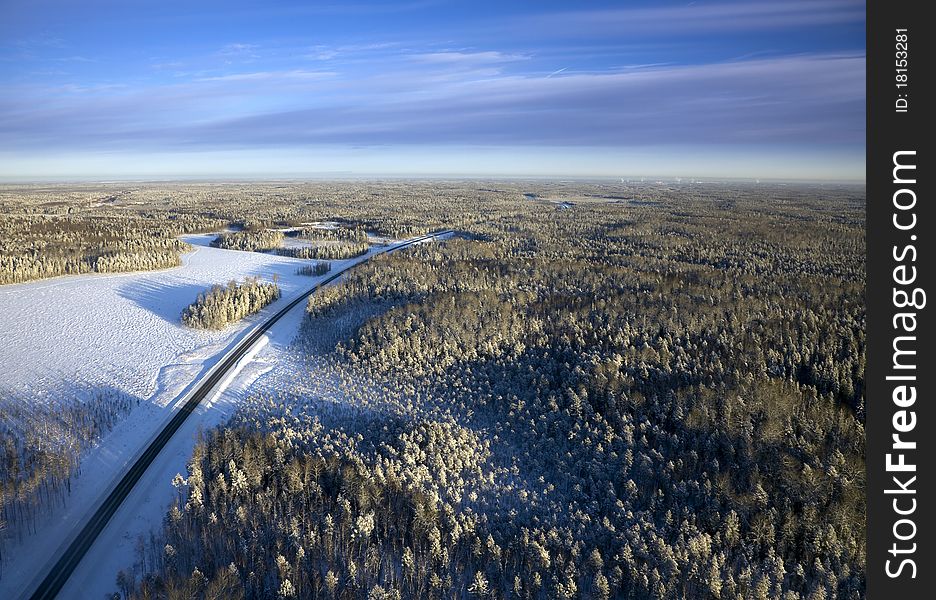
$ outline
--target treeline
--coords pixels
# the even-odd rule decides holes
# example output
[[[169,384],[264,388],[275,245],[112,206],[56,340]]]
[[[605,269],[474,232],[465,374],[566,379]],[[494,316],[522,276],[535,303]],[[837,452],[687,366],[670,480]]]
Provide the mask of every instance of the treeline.
[[[339,241],[361,243],[366,243],[368,239],[367,233],[361,226],[353,227],[346,227],[337,225],[332,227],[318,226],[310,226],[298,228],[286,233],[287,236],[316,241]]]
[[[103,218],[53,217],[43,215],[0,219],[0,284],[16,283],[68,274],[121,272],[169,268],[180,264],[180,254],[190,247],[176,238],[175,234],[209,225],[210,221],[203,219],[194,219],[184,226],[180,223],[166,230],[161,222],[146,218],[109,217]]]
[[[297,275],[312,276],[321,276],[331,271],[331,264],[327,262],[317,262],[311,265],[304,265],[298,268],[296,272]]]
[[[232,280],[227,286],[214,285],[208,292],[200,294],[195,302],[184,309],[181,320],[184,325],[198,329],[220,329],[260,310],[280,297],[280,290],[276,282],[268,283],[262,282],[255,278],[247,278],[242,284]]]
[[[282,231],[268,229],[260,230],[246,230],[220,234],[216,239],[211,242],[211,246],[223,249],[262,252],[267,252],[279,249],[285,236]]]
[[[369,244],[366,242],[357,243],[347,242],[335,242],[307,247],[295,247],[279,248],[276,254],[295,258],[317,260],[341,260],[358,257],[366,254],[369,250]]]
[[[27,535],[34,533],[39,517],[64,505],[70,492],[72,478],[76,476],[83,452],[127,414],[137,402],[129,395],[113,390],[91,390],[66,395],[51,403],[38,403],[27,399],[7,396],[0,399],[0,577],[2,577],[6,550]]]

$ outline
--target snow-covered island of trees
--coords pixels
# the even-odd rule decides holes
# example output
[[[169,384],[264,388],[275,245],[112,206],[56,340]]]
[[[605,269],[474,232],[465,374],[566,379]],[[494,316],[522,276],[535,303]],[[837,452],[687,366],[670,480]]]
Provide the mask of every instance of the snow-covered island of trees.
[[[216,285],[206,292],[199,295],[195,302],[184,309],[181,318],[182,323],[190,327],[201,329],[221,329],[259,311],[264,307],[280,298],[280,289],[276,282],[263,283],[254,278],[248,278],[242,284],[232,280],[226,286]]]

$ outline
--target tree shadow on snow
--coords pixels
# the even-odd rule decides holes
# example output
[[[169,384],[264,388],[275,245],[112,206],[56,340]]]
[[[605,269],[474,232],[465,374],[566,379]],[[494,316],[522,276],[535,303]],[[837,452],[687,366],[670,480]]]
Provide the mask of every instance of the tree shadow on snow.
[[[194,246],[200,246],[209,247],[213,241],[219,237],[219,233],[213,232],[212,233],[188,234],[180,236],[181,240]]]
[[[138,281],[122,287],[118,292],[121,297],[132,301],[142,308],[158,316],[167,322],[178,325],[181,323],[181,315],[184,308],[196,301],[198,295],[210,289],[209,285],[191,283],[187,284],[167,284],[162,282],[144,281]]]
[[[245,277],[253,277],[265,281],[273,281],[275,275],[278,280],[280,286],[283,287],[284,282],[295,276],[298,269],[303,266],[314,264],[319,261],[312,260],[292,259],[287,261],[271,263],[252,267]],[[308,289],[320,278],[316,277],[304,277],[299,283],[299,289]],[[298,289],[292,291],[291,294],[297,293]]]

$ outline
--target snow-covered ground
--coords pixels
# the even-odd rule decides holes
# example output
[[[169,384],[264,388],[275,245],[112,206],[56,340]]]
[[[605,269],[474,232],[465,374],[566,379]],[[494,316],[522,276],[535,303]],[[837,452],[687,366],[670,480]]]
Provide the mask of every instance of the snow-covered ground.
[[[295,336],[304,315],[304,305],[300,303],[275,324],[247,356],[240,361],[233,376],[229,376],[216,392],[189,417],[142,477],[78,566],[60,593],[60,598],[102,598],[118,589],[115,580],[117,571],[131,567],[135,559],[137,540],[142,535],[146,539],[151,531],[159,529],[174,496],[171,481],[176,474],[187,475],[187,463],[197,440],[198,432],[217,426],[228,419],[256,380],[272,368],[280,354]]]
[[[308,277],[294,275],[298,266],[308,262],[265,254],[222,250],[206,246],[213,236],[188,236],[184,239],[196,245],[195,251],[183,256],[183,267],[163,271],[105,275],[80,275],[0,287],[0,341],[0,385],[14,395],[36,397],[38,392],[53,392],[82,381],[84,386],[115,387],[162,406],[178,395],[180,383],[187,382],[199,371],[205,358],[216,355],[247,322],[219,332],[193,330],[180,325],[181,311],[209,286],[252,275],[268,280],[278,276],[284,299],[293,296],[310,282]]]
[[[244,336],[248,329],[319,279],[295,274],[297,267],[310,262],[267,254],[208,248],[213,234],[183,237],[197,248],[183,257],[183,266],[163,271],[108,275],[81,275],[0,287],[0,391],[7,397],[40,399],[61,392],[99,387],[121,390],[140,398],[140,404],[82,459],[81,474],[74,482],[67,506],[44,518],[35,533],[8,551],[0,586],[0,598],[16,598],[54,554],[68,534],[99,504],[112,482],[161,427],[195,381]],[[172,490],[168,483],[176,472],[184,473],[197,431],[221,423],[253,380],[269,368],[277,346],[289,343],[297,330],[305,307],[301,302],[266,335],[273,342],[252,352],[238,375],[229,379],[227,390],[199,408],[155,461],[74,574],[61,596],[98,598],[115,589],[114,575],[132,556],[137,532],[144,533],[162,520]],[[206,287],[249,276],[279,280],[282,298],[254,316],[220,332],[198,331],[180,326],[181,311]],[[374,247],[368,255],[345,261],[333,261],[333,269],[357,262],[382,249]]]

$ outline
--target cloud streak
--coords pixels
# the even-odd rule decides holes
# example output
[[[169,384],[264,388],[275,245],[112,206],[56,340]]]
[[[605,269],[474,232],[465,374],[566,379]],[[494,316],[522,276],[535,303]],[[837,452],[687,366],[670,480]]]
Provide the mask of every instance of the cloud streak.
[[[664,6],[649,8],[625,8],[570,11],[523,17],[511,26],[521,31],[527,30],[561,36],[598,35],[658,36],[665,34],[682,34],[703,35],[728,32],[748,32],[798,28],[811,28],[863,22],[865,18],[865,2],[858,0],[784,0],[780,1],[754,1],[711,3],[696,3],[678,6]]]
[[[198,81],[214,82],[273,81],[299,80],[303,81],[318,80],[335,76],[335,72],[329,71],[310,71],[296,69],[298,70],[280,71],[263,71],[239,73],[227,75],[206,77],[198,78]]]
[[[494,51],[469,52],[457,51],[444,51],[411,55],[412,59],[418,62],[434,64],[475,65],[498,64],[530,59],[529,55],[515,54],[510,54]]]
[[[732,143],[859,144],[864,136],[864,56],[804,55],[791,57],[711,64],[663,67],[605,73],[481,76],[470,70],[457,77],[440,77],[436,71],[395,71],[350,80],[332,72],[305,71],[255,72],[218,77],[143,92],[77,95],[71,100],[36,106],[30,99],[0,108],[9,118],[0,118],[0,146],[34,148],[50,145],[80,148],[133,146],[154,149],[191,148],[231,148],[328,144],[485,144],[595,146],[636,146],[644,144],[728,144]],[[229,112],[212,116],[212,108],[233,98],[246,107],[233,117]],[[286,110],[271,110],[268,93],[282,106],[282,92],[293,95]]]

